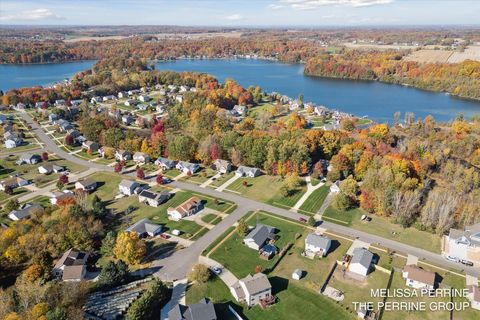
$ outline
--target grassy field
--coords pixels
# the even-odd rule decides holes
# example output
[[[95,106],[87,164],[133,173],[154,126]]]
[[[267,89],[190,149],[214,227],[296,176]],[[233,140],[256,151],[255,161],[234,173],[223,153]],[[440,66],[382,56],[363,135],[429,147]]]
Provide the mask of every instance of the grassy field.
[[[224,174],[218,178],[209,185],[209,187],[216,188],[222,185],[223,184],[235,175],[234,171],[229,173]]]
[[[300,208],[301,212],[309,213],[311,214],[315,214],[320,208],[329,192],[329,187],[325,185],[323,185],[314,191],[307,199],[302,205]]]
[[[404,228],[400,225],[392,223],[388,218],[374,215],[371,215],[372,221],[367,223],[360,220],[361,216],[366,213],[360,209],[356,209],[345,212],[341,212],[336,210],[331,206],[326,209],[323,217],[328,221],[346,226],[383,237],[407,244],[430,251],[437,253],[440,253],[440,239],[437,235],[422,231],[412,227],[408,228]]]
[[[257,265],[261,266],[263,270],[272,267],[278,259],[278,255],[268,261],[260,259],[258,252],[245,246],[242,241],[244,237],[235,232],[232,236],[225,241],[223,244],[210,254],[210,257],[222,264],[234,274],[238,277],[244,277],[250,273],[254,272]],[[278,231],[277,234],[279,238],[274,245],[280,250],[289,242],[295,242],[295,234],[301,235],[305,229],[298,225],[284,221],[262,213],[258,213],[248,220],[248,224],[253,226],[259,223],[275,227]]]
[[[208,214],[207,214],[202,217],[201,220],[207,223],[211,223],[213,220],[217,218],[217,215],[216,215],[212,213]]]
[[[189,177],[189,176],[182,177],[180,180],[189,182],[197,184],[201,184],[208,180],[210,178],[214,176],[217,172],[214,170],[210,168],[205,168],[200,171],[196,173]]]

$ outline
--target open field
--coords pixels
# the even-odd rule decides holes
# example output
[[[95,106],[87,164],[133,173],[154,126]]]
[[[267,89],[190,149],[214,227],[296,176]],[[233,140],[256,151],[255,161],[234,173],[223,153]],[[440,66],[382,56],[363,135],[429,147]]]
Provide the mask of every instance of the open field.
[[[440,237],[434,234],[424,231],[419,230],[413,227],[405,228],[398,224],[393,223],[387,218],[374,215],[370,215],[373,221],[367,222],[360,221],[361,216],[366,213],[360,209],[356,209],[345,212],[339,212],[331,206],[326,209],[326,210],[323,216],[327,221],[351,227],[355,229],[407,244],[433,252],[440,253]]]
[[[448,50],[442,50],[424,49],[413,52],[403,59],[409,61],[414,61],[422,63],[459,63],[467,60],[480,61],[480,46],[468,46],[463,52]]]

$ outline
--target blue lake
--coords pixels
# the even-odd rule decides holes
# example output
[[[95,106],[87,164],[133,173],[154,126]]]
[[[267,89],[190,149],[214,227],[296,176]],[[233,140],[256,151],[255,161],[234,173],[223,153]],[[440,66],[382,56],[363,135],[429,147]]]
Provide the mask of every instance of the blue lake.
[[[366,115],[379,122],[392,121],[394,112],[400,111],[403,115],[407,112],[412,112],[418,117],[423,118],[430,114],[438,121],[447,121],[461,114],[469,117],[476,114],[480,116],[480,102],[460,99],[449,96],[443,93],[435,93],[397,85],[384,84],[379,82],[357,81],[311,77],[303,75],[303,64],[284,64],[270,61],[237,59],[234,60],[180,60],[168,62],[158,62],[156,66],[158,70],[189,71],[205,72],[213,75],[223,82],[227,78],[232,78],[243,86],[258,85],[267,91],[276,91],[292,97],[296,97],[303,92],[306,101],[348,112],[360,116]],[[4,90],[28,86],[41,85],[47,85],[71,76],[76,72],[86,69],[93,65],[94,61],[77,62],[54,64],[26,65],[0,65],[0,88]]]

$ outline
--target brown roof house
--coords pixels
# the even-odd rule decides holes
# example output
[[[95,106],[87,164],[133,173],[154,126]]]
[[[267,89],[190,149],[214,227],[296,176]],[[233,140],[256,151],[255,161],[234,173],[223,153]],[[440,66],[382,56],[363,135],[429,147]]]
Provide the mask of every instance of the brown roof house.
[[[85,279],[86,271],[86,266],[89,255],[87,252],[78,251],[72,248],[71,248],[62,255],[62,256],[56,263],[53,270],[53,274],[56,278],[61,279],[64,281],[80,281]]]
[[[262,273],[257,273],[254,275],[249,275],[244,278],[239,280],[233,285],[230,288],[231,293],[238,302],[244,302],[250,307],[260,303],[262,299],[263,300],[267,300],[271,299],[271,289],[272,287],[266,275]]]
[[[75,183],[75,189],[80,189],[89,192],[93,191],[96,189],[97,185],[96,181],[95,181],[92,179],[87,178],[87,179],[80,180]]]
[[[192,197],[186,201],[175,208],[168,207],[167,211],[168,217],[171,220],[178,221],[185,217],[190,216],[198,212],[203,209],[203,204],[201,200],[197,197]]]
[[[431,290],[435,289],[435,280],[436,276],[435,272],[425,270],[415,265],[407,265],[404,269],[402,275],[406,280],[406,285],[418,289],[424,289]]]
[[[84,141],[82,145],[82,149],[89,151],[93,153],[97,152],[99,149],[99,144],[97,142],[91,141]]]

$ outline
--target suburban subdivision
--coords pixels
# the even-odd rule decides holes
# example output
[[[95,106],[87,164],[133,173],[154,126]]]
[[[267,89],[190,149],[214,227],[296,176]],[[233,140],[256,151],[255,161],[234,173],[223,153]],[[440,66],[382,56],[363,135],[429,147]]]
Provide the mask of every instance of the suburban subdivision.
[[[42,8],[16,13],[16,6],[26,5],[6,0],[0,18],[0,319],[11,320],[143,320],[384,319],[480,319],[480,81],[480,30],[476,26],[436,27],[293,27],[265,27],[229,26],[249,18],[236,14],[223,18],[228,27],[202,22],[210,27],[139,25],[84,25]],[[374,6],[398,6],[408,11],[417,6],[392,1],[271,1],[266,6],[274,18],[287,10],[308,20],[308,12],[323,9],[370,12]],[[119,10],[127,4],[142,13],[146,23],[154,21],[145,8],[154,6],[147,1],[117,2],[107,20],[125,16]],[[178,16],[191,10],[186,4],[159,2]],[[417,115],[409,109],[407,93],[419,98]],[[196,8],[205,14],[216,4],[227,7],[223,1],[211,1]],[[294,68],[292,79],[285,80],[283,68]],[[397,98],[403,105],[387,118],[382,112],[398,107]],[[64,8],[60,1],[45,1],[45,6]],[[77,14],[87,21],[91,18],[81,10]],[[88,1],[93,10],[105,8]],[[436,102],[446,107],[436,111]]]

